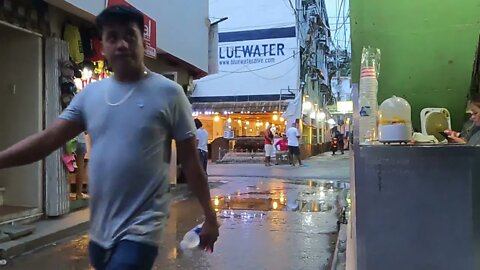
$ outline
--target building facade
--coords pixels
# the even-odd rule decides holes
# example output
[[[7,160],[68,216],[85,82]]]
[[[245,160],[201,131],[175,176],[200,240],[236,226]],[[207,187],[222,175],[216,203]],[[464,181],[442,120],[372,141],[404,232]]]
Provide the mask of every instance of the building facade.
[[[291,123],[298,122],[303,130],[303,146],[308,156],[318,152],[318,144],[322,143],[322,125],[320,119],[324,119],[322,111],[330,93],[327,71],[328,35],[328,19],[323,1],[288,1],[280,0],[270,1],[264,0],[230,1],[210,0],[210,17],[215,19],[228,17],[227,20],[219,24],[218,73],[203,78],[195,82],[194,90],[191,97],[195,116],[203,121],[209,133],[210,142],[221,137],[232,139],[243,137],[262,137],[266,125],[273,124],[279,133],[284,132]]]
[[[330,57],[331,43],[331,35],[326,5],[324,0],[297,0],[296,3],[297,10],[296,14],[298,22],[299,40],[301,51],[301,69],[300,73],[301,83],[301,88],[303,92],[302,101],[302,110],[301,122],[303,126],[302,133],[304,145],[303,147],[308,156],[317,154],[326,150],[327,143],[330,139],[329,126],[326,121],[331,117],[327,106],[334,101],[332,92],[328,62]]]
[[[61,63],[70,60],[80,74],[74,77],[77,90],[96,80],[100,80],[111,75],[108,66],[101,55],[101,47],[94,23],[95,16],[109,5],[120,4],[132,6],[144,14],[146,26],[144,36],[146,43],[146,64],[148,68],[178,82],[187,93],[192,87],[193,80],[206,76],[208,69],[208,54],[210,22],[208,18],[208,0],[194,1],[188,4],[178,1],[164,1],[160,3],[149,1],[132,0],[127,2],[122,0],[53,0],[37,1],[19,0],[0,0],[0,34],[2,41],[0,53],[3,64],[0,76],[0,121],[2,128],[0,135],[0,149],[3,149],[29,135],[40,131],[53,122],[61,112],[60,98],[61,92],[59,80],[61,73]],[[73,201],[70,201],[70,186],[69,175],[64,164],[65,148],[57,151],[41,162],[18,168],[0,171],[0,225],[11,222],[26,222],[45,216],[58,216],[70,212]]]

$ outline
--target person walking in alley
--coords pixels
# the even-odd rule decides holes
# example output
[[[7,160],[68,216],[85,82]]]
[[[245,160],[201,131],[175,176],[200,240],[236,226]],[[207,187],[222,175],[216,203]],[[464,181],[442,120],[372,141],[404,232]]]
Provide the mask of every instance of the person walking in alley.
[[[300,155],[300,149],[299,144],[300,134],[297,128],[297,124],[293,123],[289,129],[287,129],[286,133],[288,141],[289,154],[291,158],[292,164],[294,166],[295,166],[295,162],[294,157],[296,157],[299,163],[299,166],[303,166]]]
[[[344,142],[344,136],[340,129],[337,127],[336,127],[334,132],[334,136],[337,142],[337,149],[340,150],[340,151],[343,156],[345,147]],[[335,152],[332,154],[335,155]]]
[[[201,163],[206,174],[208,175],[207,171],[208,159],[208,132],[203,128],[203,124],[202,123],[199,119],[195,119],[194,121],[197,129],[196,133],[197,141],[197,148],[199,155]]]
[[[92,144],[89,166],[90,224],[90,241],[89,248],[91,265],[96,269],[119,270],[134,269],[138,270],[151,269],[158,252],[159,237],[166,223],[169,205],[168,193],[169,185],[168,173],[172,139],[176,140],[179,160],[193,192],[198,199],[205,215],[205,221],[200,233],[200,248],[212,252],[219,233],[216,214],[212,207],[207,178],[201,166],[198,155],[192,154],[196,152],[196,131],[189,102],[181,86],[162,76],[147,70],[144,64],[144,45],[143,41],[144,19],[142,14],[132,8],[121,6],[111,6],[97,15],[96,22],[102,38],[104,55],[114,70],[114,76],[91,84],[78,94],[56,122],[45,130],[22,141],[0,152],[0,169],[29,164],[42,159],[82,132],[88,131]]]
[[[273,143],[274,139],[274,135],[272,130],[272,126],[270,125],[268,125],[265,130],[264,138],[265,138],[264,146],[265,154],[265,166],[272,166],[271,161],[271,159],[275,157]]]

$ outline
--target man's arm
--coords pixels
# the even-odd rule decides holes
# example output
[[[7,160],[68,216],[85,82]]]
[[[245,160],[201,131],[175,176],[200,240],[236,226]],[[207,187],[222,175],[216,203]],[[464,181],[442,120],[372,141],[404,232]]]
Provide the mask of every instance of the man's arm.
[[[177,149],[179,161],[182,165],[182,170],[186,177],[191,190],[198,199],[200,204],[203,209],[205,216],[205,222],[202,229],[201,237],[203,237],[201,247],[213,252],[213,246],[219,235],[216,214],[211,204],[211,199],[207,176],[203,170],[200,163],[199,157],[196,152],[196,138],[192,137],[192,138],[177,142]]]
[[[80,123],[59,119],[50,126],[50,127],[19,142],[5,150],[0,152],[0,169],[25,165],[41,160],[60,147],[68,141],[76,136],[84,130],[83,126]]]

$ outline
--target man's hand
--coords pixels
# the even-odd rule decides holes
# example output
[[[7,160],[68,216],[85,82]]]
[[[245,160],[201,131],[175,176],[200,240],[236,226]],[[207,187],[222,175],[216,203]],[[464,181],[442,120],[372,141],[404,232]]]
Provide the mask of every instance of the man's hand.
[[[209,220],[207,219],[203,225],[202,230],[200,234],[200,248],[208,252],[213,252],[214,250],[214,245],[217,240],[219,236],[219,225],[216,219],[217,218]]]
[[[207,177],[201,165],[196,146],[196,140],[194,137],[177,143],[177,149],[179,161],[182,166],[182,169],[186,177],[191,190],[198,199],[201,206],[202,206],[205,216],[205,221],[200,234],[201,242],[200,247],[205,250],[213,252],[214,243],[215,243],[219,235],[218,229],[218,225],[215,211],[213,210]]]
[[[0,152],[0,169],[25,165],[41,160],[70,140],[79,134],[84,130],[83,126],[79,123],[59,119],[45,130],[40,132],[25,139],[5,150]]]
[[[449,142],[451,142],[461,144],[466,144],[466,142],[463,138],[459,137],[461,136],[461,133],[451,130],[448,129],[444,131],[448,136]]]
[[[444,131],[448,136],[453,138],[454,137],[459,138],[461,134],[458,132],[448,129]]]

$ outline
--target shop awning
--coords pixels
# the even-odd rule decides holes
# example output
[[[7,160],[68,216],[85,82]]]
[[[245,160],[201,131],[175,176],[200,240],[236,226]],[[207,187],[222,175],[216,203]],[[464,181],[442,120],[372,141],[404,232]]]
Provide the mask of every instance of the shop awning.
[[[288,105],[288,101],[247,101],[245,102],[197,102],[192,104],[193,111],[202,112],[206,111],[215,112],[219,112],[219,113],[227,111],[227,112],[240,113],[242,112],[247,113],[247,112],[254,113],[261,113],[277,111],[285,111]]]

